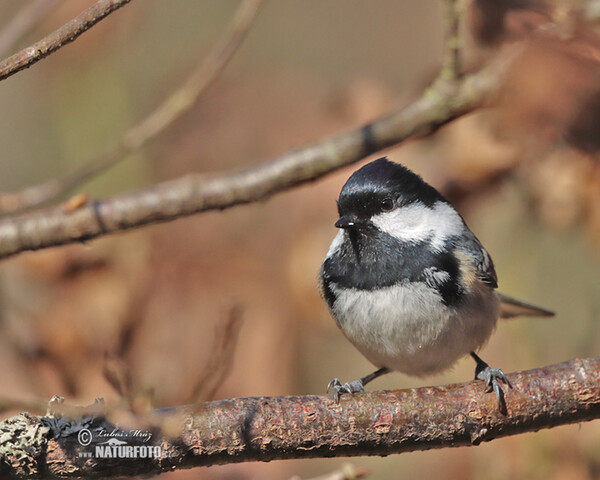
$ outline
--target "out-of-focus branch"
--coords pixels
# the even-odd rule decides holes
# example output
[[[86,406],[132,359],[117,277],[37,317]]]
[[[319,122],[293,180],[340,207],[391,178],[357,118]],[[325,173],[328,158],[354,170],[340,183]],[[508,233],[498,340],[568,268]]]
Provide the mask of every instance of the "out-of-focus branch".
[[[583,13],[583,17],[588,21],[596,21],[600,20],[600,0],[587,0],[581,8]]]
[[[52,7],[58,3],[58,0],[34,0],[27,3],[11,20],[0,32],[0,57],[6,55],[21,38],[39,21],[45,16]]]
[[[30,400],[18,398],[12,398],[0,397],[0,414],[11,410],[35,412],[42,412],[46,411],[48,403],[40,400]]]
[[[445,7],[447,19],[446,40],[445,38],[444,53],[442,63],[441,77],[451,81],[457,79],[460,73],[460,46],[459,29],[462,16],[462,0],[443,0]]]
[[[131,1],[132,0],[99,0],[82,13],[66,24],[41,40],[9,57],[0,62],[0,80],[3,80],[20,71],[25,69],[69,43],[73,41],[83,33],[113,12]]]
[[[21,252],[86,240],[110,233],[160,222],[164,222],[195,213],[258,201],[299,184],[317,179],[330,172],[417,135],[425,135],[452,120],[482,105],[484,98],[495,91],[501,73],[505,68],[506,56],[499,55],[497,59],[485,68],[474,74],[449,81],[443,69],[436,81],[416,100],[402,109],[353,131],[332,137],[289,153],[264,164],[238,172],[209,177],[197,174],[158,184],[136,192],[86,204],[81,202],[67,208],[55,208],[3,219],[0,223],[0,259]],[[157,122],[151,121],[133,136],[138,140],[147,138],[162,128],[168,115],[161,115]],[[453,11],[452,22],[458,22],[458,13],[452,0]],[[446,48],[446,56],[455,57],[456,49]],[[442,62],[458,69],[456,59]],[[450,26],[451,33],[457,29],[457,23]]]
[[[223,70],[242,43],[251,26],[262,0],[244,0],[235,14],[231,23],[223,35],[200,64],[178,89],[174,92],[147,117],[127,132],[118,143],[93,158],[74,171],[62,177],[50,180],[14,193],[5,193],[0,195],[0,212],[9,212],[34,207],[51,201],[75,188],[79,185],[108,169],[141,147],[164,130],[189,109],[215,80]]]
[[[450,85],[441,77],[417,99],[402,109],[353,131],[335,136],[285,154],[269,162],[238,172],[213,176],[193,174],[174,180],[156,184],[145,189],[68,209],[57,207],[43,211],[38,211],[0,220],[0,259],[24,251],[88,240],[110,233],[166,221],[200,212],[231,207],[264,199],[274,194],[319,178],[337,169],[417,135],[423,135],[482,105],[484,99],[495,91],[501,74],[506,66],[506,56],[502,56],[477,73],[463,77]]]
[[[362,478],[366,478],[370,473],[369,469],[362,467],[357,467],[349,463],[345,463],[342,467],[338,469],[320,476],[309,479],[307,480],[354,480]],[[298,476],[294,476],[289,479],[292,480],[303,480]]]
[[[157,458],[119,458],[116,449],[111,459],[95,458],[95,446],[107,441],[97,433],[102,430],[110,432],[117,426],[96,415],[76,418],[58,415],[42,418],[23,414],[0,423],[0,431],[7,440],[0,453],[0,473],[3,478],[58,478],[69,477],[102,478],[156,474],[174,469],[239,462],[314,457],[380,455],[438,448],[475,445],[498,438],[600,418],[600,359],[577,359],[569,362],[508,375],[514,389],[506,391],[507,415],[499,413],[494,393],[485,393],[482,381],[434,387],[344,395],[338,405],[328,396],[240,398],[154,411],[142,424],[139,418],[134,427],[137,431],[151,431],[150,441],[143,443],[132,436],[125,439],[126,446],[161,447]],[[84,428],[88,430],[86,438],[77,435]]]
[[[215,331],[215,337],[209,354],[207,363],[188,397],[187,402],[195,402],[213,399],[217,390],[230,372],[237,343],[239,332],[242,325],[242,307],[236,304],[231,307],[226,318],[221,322],[217,323]]]

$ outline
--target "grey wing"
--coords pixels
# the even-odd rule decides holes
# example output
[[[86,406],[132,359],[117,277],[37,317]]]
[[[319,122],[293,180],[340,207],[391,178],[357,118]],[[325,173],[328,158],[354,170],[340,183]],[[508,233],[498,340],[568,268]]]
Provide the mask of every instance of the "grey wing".
[[[476,271],[477,277],[483,282],[494,288],[498,288],[497,277],[493,261],[489,254],[478,239],[471,231],[467,229],[461,238],[457,248],[465,253],[471,258]]]

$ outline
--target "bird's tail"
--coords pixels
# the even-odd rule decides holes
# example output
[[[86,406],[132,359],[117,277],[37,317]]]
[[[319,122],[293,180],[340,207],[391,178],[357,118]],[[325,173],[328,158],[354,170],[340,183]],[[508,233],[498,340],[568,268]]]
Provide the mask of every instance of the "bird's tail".
[[[500,318],[505,319],[509,319],[520,316],[550,317],[556,314],[552,311],[536,305],[519,300],[501,293],[497,292],[500,302]]]

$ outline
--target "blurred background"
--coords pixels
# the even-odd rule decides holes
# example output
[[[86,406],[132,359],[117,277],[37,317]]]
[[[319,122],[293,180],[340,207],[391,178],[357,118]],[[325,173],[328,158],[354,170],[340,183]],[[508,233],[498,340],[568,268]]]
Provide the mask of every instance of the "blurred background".
[[[349,344],[335,326],[317,292],[316,274],[335,232],[335,198],[357,164],[329,176],[257,204],[203,214],[86,243],[19,255],[0,263],[0,384],[5,398],[46,400],[58,393],[71,403],[90,404],[96,396],[115,400],[124,392],[136,408],[171,406],[203,400],[243,396],[323,394],[331,377],[349,381],[372,371],[372,366]],[[503,321],[481,355],[488,362],[509,372],[600,354],[600,170],[596,155],[600,140],[600,44],[593,23],[575,17],[554,40],[531,38],[520,51],[493,106],[459,119],[429,137],[408,142],[384,153],[392,160],[406,164],[450,197],[494,258],[502,292],[557,310],[556,318]],[[228,67],[192,109],[156,139],[106,173],[76,190],[98,199],[192,172],[221,172],[252,166],[305,144],[359,126],[406,103],[424,89],[438,72],[444,40],[444,10],[440,1],[279,0],[264,3],[246,40]],[[230,21],[238,1],[145,0],[132,2],[50,57],[0,83],[1,192],[12,192],[68,172],[120,139],[124,132],[149,114],[203,58]],[[371,470],[369,478],[600,479],[600,423],[592,422],[498,440],[481,446],[369,458],[283,461],[215,467],[165,474],[164,479],[284,479],[296,475],[307,478],[333,471],[348,461]],[[512,42],[528,37],[537,25],[570,15],[568,1],[557,4],[512,0],[501,8],[488,1],[469,2],[464,28],[466,69],[475,68]],[[445,374],[421,380],[394,373],[369,384],[370,389],[404,388],[471,380],[475,365],[467,357]],[[65,23],[94,2],[79,0],[60,1],[12,50],[27,46]],[[0,2],[0,30],[27,2]]]

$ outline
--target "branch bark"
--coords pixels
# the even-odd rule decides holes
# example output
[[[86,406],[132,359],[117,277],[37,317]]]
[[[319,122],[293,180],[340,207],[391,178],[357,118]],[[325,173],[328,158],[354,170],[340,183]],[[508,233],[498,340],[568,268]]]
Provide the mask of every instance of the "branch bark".
[[[54,417],[36,417],[25,414],[4,421],[0,426],[4,438],[13,439],[0,449],[0,473],[3,478],[60,478],[84,476],[90,478],[155,474],[176,469],[239,462],[314,457],[380,455],[438,448],[475,445],[498,438],[571,423],[589,421],[600,417],[600,358],[580,359],[508,375],[514,389],[506,391],[507,415],[499,413],[494,394],[484,394],[482,381],[451,385],[343,396],[339,405],[328,396],[239,398],[151,412],[152,423],[138,423],[132,428],[153,433],[146,445],[159,446],[161,454],[156,458],[94,458],[94,446],[105,441],[98,432],[120,428],[100,416],[88,413],[80,418]],[[92,443],[83,447],[76,438],[83,428],[90,430]],[[127,445],[142,445],[141,440],[128,437]]]
[[[25,69],[71,42],[113,12],[131,1],[132,0],[98,0],[97,2],[75,18],[60,28],[44,38],[30,46],[25,48],[13,55],[0,62],[0,80],[3,80],[20,71]]]
[[[21,252],[88,240],[111,233],[167,221],[205,211],[228,208],[236,205],[258,201],[290,188],[319,178],[342,167],[417,135],[423,135],[482,105],[486,97],[493,93],[507,61],[506,56],[502,56],[487,67],[456,82],[440,77],[416,100],[400,110],[350,132],[338,135],[283,155],[271,161],[243,171],[216,176],[193,174],[174,180],[157,184],[139,191],[81,205],[74,209],[58,207],[7,218],[0,221],[0,259]]]

